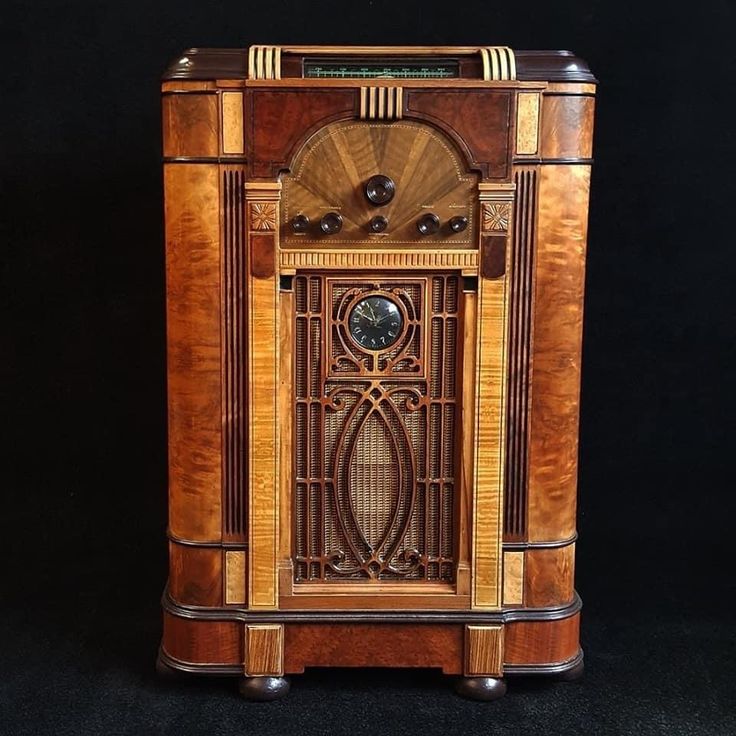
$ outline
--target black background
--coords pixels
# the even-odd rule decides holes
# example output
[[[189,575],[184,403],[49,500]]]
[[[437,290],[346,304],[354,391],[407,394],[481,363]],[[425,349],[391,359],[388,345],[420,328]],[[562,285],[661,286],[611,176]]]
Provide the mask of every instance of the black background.
[[[2,393],[3,429],[0,620],[0,732],[5,734],[192,733],[497,733],[726,734],[735,732],[732,547],[733,478],[728,381],[733,371],[733,235],[730,227],[734,154],[731,101],[736,73],[731,38],[736,12],[726,0],[673,8],[638,2],[382,2],[105,2],[30,3],[4,2],[0,24],[2,228]],[[585,602],[582,635],[588,673],[582,684],[512,681],[507,698],[491,705],[459,701],[438,673],[316,671],[294,679],[291,696],[273,705],[240,702],[227,680],[162,685],[152,671],[161,628],[158,599],[166,577],[166,471],[164,298],[159,77],[166,64],[188,46],[247,46],[253,43],[416,44],[507,44],[515,48],[570,48],[587,60],[600,81],[590,217],[581,431],[578,587]]]

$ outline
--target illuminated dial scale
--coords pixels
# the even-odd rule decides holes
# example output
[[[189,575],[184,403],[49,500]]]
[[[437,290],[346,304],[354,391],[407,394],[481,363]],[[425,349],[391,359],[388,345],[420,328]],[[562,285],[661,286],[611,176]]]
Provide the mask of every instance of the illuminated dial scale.
[[[384,78],[423,79],[443,79],[459,77],[459,63],[454,61],[440,61],[436,62],[418,61],[403,61],[395,63],[387,62],[348,62],[341,60],[335,61],[314,59],[316,60],[305,60],[303,73],[305,78],[327,78],[346,79],[363,78],[367,79]]]

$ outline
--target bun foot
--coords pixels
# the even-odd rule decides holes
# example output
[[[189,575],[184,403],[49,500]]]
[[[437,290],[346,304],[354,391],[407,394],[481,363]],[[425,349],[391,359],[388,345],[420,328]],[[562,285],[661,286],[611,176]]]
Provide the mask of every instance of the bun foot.
[[[486,677],[462,677],[457,682],[455,688],[456,692],[463,697],[474,700],[489,701],[495,700],[504,696],[507,689],[506,683],[502,678]]]
[[[582,679],[584,672],[584,662],[581,658],[574,666],[566,670],[558,675],[558,680],[566,682],[572,682]]]
[[[290,686],[289,682],[285,677],[263,676],[257,677],[247,677],[241,680],[239,684],[239,691],[242,697],[248,700],[260,702],[271,701],[276,700],[284,696],[289,692]]]

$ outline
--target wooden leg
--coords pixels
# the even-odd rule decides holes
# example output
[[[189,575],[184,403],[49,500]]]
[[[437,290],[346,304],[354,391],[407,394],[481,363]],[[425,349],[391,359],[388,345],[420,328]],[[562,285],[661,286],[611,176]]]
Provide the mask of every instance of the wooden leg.
[[[285,677],[269,676],[258,676],[254,677],[246,677],[241,680],[239,686],[239,693],[247,700],[263,702],[276,700],[284,696],[289,692],[290,686],[289,681]]]
[[[489,701],[499,699],[505,695],[507,688],[506,683],[502,678],[488,677],[462,677],[457,682],[455,688],[457,693],[463,697],[476,700]]]

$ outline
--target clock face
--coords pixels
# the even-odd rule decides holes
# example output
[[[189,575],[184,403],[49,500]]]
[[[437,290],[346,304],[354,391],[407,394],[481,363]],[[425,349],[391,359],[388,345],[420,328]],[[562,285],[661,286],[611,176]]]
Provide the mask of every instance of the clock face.
[[[349,315],[349,328],[352,339],[363,348],[367,350],[379,351],[389,347],[397,341],[401,333],[403,324],[403,317],[397,304],[389,298],[377,295],[373,295],[364,298],[356,303]]]

